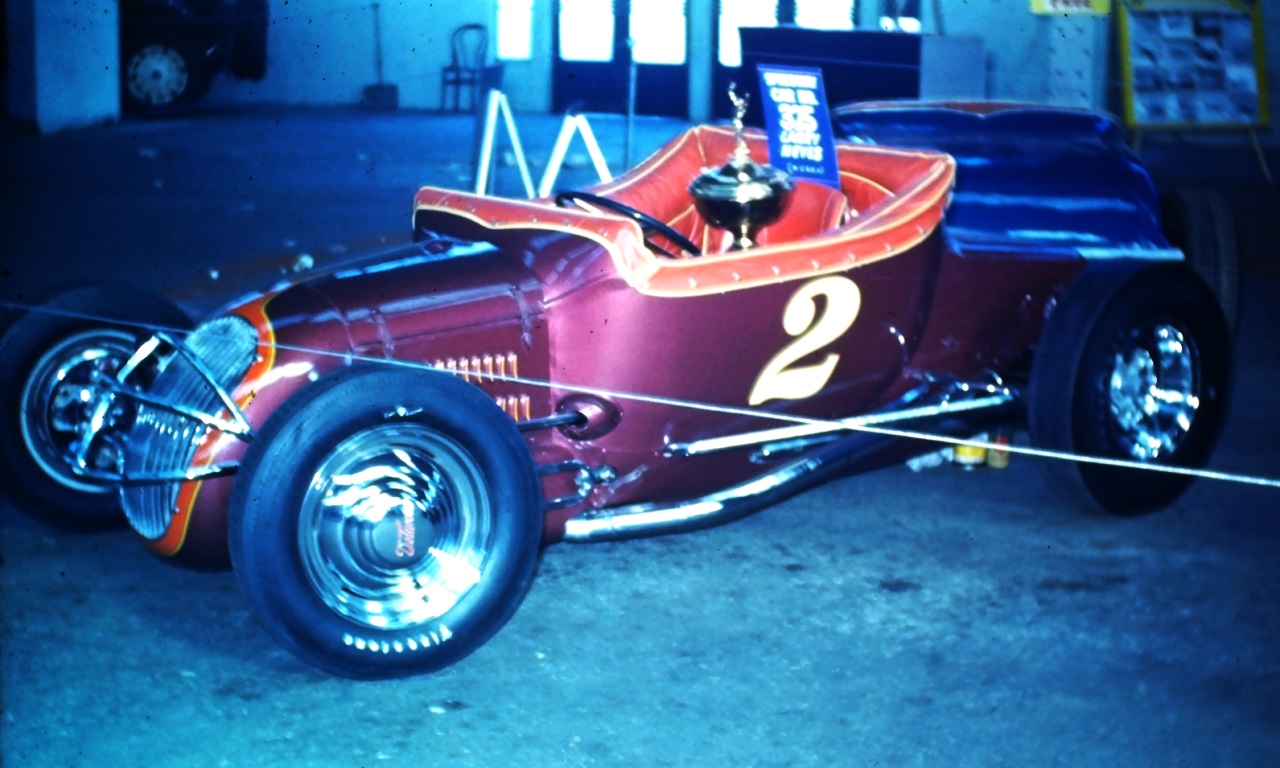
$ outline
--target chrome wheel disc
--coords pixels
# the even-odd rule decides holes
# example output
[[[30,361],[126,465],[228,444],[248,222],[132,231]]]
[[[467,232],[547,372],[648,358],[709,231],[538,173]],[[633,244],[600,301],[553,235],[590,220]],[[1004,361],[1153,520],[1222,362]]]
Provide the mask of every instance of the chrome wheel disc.
[[[87,432],[94,407],[107,390],[99,381],[100,376],[112,376],[131,355],[135,345],[134,337],[123,331],[98,329],[80,333],[64,339],[39,359],[24,383],[21,393],[19,421],[22,437],[30,456],[49,477],[62,485],[80,492],[103,493],[115,490],[113,486],[89,481],[76,474],[73,467],[78,463],[72,449]],[[118,470],[118,457],[109,444],[99,441],[92,452],[84,458],[88,469]]]
[[[1171,324],[1160,324],[1148,328],[1129,332],[1116,347],[1108,380],[1109,407],[1119,444],[1128,457],[1140,461],[1153,461],[1166,458],[1175,451],[1186,437],[1200,403],[1197,393],[1198,351],[1193,340]]]
[[[164,106],[175,102],[187,88],[189,77],[186,61],[180,52],[168,46],[156,44],[142,48],[129,62],[126,81],[130,94],[140,102],[153,106]]]
[[[303,568],[312,587],[330,610],[360,625],[383,630],[405,629],[445,615],[479,582],[493,548],[492,509],[484,475],[472,454],[452,438],[417,423],[401,422],[380,425],[355,434],[341,442],[318,466],[302,503],[298,539]]]

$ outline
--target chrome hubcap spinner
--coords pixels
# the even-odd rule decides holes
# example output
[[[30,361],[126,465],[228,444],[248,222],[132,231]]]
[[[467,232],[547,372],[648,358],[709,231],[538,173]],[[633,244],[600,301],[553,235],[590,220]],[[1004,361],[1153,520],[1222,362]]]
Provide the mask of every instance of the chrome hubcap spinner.
[[[452,438],[420,424],[401,422],[380,425],[357,433],[342,441],[320,464],[303,499],[297,540],[303,567],[312,588],[328,608],[359,625],[382,630],[400,630],[442,617],[479,582],[493,547],[490,503],[484,475],[472,454]]]
[[[1166,458],[1175,451],[1186,437],[1200,403],[1197,393],[1198,351],[1193,340],[1172,324],[1161,323],[1147,328],[1130,331],[1117,344],[1107,382],[1108,403],[1119,444],[1128,457],[1140,461],[1154,461]]]

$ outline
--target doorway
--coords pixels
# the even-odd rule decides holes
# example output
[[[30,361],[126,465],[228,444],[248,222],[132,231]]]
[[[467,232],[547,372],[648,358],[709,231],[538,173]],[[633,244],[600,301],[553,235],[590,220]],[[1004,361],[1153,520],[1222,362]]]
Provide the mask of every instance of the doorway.
[[[712,86],[712,111],[718,117],[726,117],[731,115],[731,105],[726,95],[729,85],[736,82],[739,92],[753,93],[758,89],[756,71],[745,72],[742,68],[742,53],[739,32],[740,28],[775,28],[782,25],[821,30],[850,30],[854,28],[858,10],[856,0],[718,0],[714,42],[716,54],[713,65]],[[804,53],[799,51],[795,54],[802,57]]]
[[[552,107],[556,112],[570,109],[625,114],[633,63],[635,72],[635,107],[636,113],[683,117],[688,116],[688,33],[687,0],[557,0],[553,30]]]

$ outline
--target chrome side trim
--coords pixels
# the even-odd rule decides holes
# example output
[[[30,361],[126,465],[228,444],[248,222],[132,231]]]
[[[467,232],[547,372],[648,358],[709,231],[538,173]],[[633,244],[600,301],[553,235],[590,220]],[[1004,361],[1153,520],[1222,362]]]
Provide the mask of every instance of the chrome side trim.
[[[727,489],[696,499],[670,504],[641,503],[599,510],[590,510],[566,522],[564,541],[586,543],[685,532],[730,522],[800,491],[841,470],[846,464],[875,452],[890,441],[882,436],[861,433],[845,438],[810,455],[790,462],[773,471]]]
[[[239,467],[238,461],[197,468],[190,468],[186,472],[169,474],[161,473],[145,473],[131,474],[123,472],[113,473],[85,469],[77,470],[76,474],[92,479],[115,483],[122,486],[153,485],[182,481],[197,481],[235,474]]]
[[[1153,261],[1181,261],[1185,258],[1182,250],[1175,248],[1143,248],[1135,247],[1081,247],[1076,250],[1082,258],[1089,260],[1128,259],[1137,259]]]
[[[664,455],[680,457],[703,455],[732,449],[798,440],[858,428],[997,407],[1007,404],[1018,397],[1017,391],[1010,388],[993,385],[982,385],[990,394],[958,400],[945,399],[936,403],[823,422],[783,427],[683,443],[672,443],[664,448]],[[904,400],[920,399],[918,388],[904,396]],[[959,391],[969,392],[969,385],[963,385]]]

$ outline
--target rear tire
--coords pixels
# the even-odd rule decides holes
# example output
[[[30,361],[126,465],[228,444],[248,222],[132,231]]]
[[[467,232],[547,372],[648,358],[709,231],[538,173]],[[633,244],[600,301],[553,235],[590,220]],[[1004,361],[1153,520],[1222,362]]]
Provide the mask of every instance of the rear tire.
[[[1152,264],[1118,262],[1089,268],[1071,287],[1051,316],[1035,352],[1028,399],[1030,433],[1034,446],[1074,454],[1191,468],[1203,467],[1216,443],[1226,411],[1229,374],[1229,331],[1215,298],[1202,281],[1182,264]],[[1152,511],[1170,505],[1192,482],[1189,476],[1052,459],[1039,461],[1050,485],[1078,504],[1125,516]]]
[[[331,673],[352,678],[390,678],[438,670],[466,656],[490,638],[513,614],[532,581],[541,539],[541,491],[528,448],[516,425],[483,392],[449,375],[397,369],[345,369],[302,390],[269,418],[246,452],[232,494],[229,523],[230,550],[236,578],[269,632],[300,659]]]

